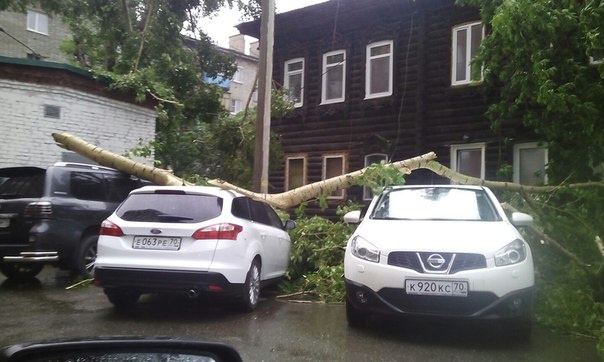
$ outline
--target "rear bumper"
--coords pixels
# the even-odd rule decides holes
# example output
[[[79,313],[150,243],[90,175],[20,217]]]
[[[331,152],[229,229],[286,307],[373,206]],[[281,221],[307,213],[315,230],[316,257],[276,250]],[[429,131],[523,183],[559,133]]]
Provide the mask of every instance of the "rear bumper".
[[[50,263],[57,262],[59,258],[58,252],[54,251],[40,250],[35,248],[31,245],[16,244],[0,245],[0,262],[11,263],[27,262],[28,263],[34,262],[45,263]]]
[[[369,313],[384,314],[419,315],[452,318],[485,319],[512,319],[532,316],[533,296],[533,288],[520,289],[509,293],[499,298],[494,293],[483,291],[469,292],[467,297],[407,295],[404,289],[394,288],[384,288],[376,292],[361,284],[346,279],[345,282],[348,300],[358,309]]]
[[[54,251],[24,251],[19,253],[19,255],[8,255],[3,257],[2,261],[9,263],[27,263],[34,262],[43,263],[47,263],[58,262],[59,258],[58,252]]]
[[[243,291],[243,284],[235,284],[228,282],[225,276],[219,273],[211,272],[171,270],[97,267],[94,273],[95,285],[105,288],[130,288],[142,293],[157,293],[166,292],[171,293],[202,294],[206,293],[210,294],[240,295]]]

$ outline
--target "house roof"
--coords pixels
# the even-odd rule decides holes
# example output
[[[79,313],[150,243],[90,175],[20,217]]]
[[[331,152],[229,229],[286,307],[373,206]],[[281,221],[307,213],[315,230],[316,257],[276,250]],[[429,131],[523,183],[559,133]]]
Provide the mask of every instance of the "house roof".
[[[79,68],[72,66],[68,64],[46,61],[34,59],[22,58],[17,58],[2,56],[0,56],[0,64],[11,64],[16,65],[50,69],[62,70],[82,76],[92,79],[94,79],[92,75],[89,71]]]
[[[331,27],[338,17],[352,19],[356,16],[361,17],[366,17],[368,11],[375,12],[385,12],[385,14],[391,14],[406,7],[410,4],[415,4],[420,0],[329,0],[329,1],[282,13],[275,15],[275,29],[295,29],[297,34],[288,33],[286,37],[294,37],[299,34],[303,37],[310,31],[317,30],[317,28]],[[235,25],[240,33],[260,39],[260,20],[255,20]]]
[[[0,79],[5,79],[27,83],[42,84],[67,87],[88,93],[112,99],[139,105],[148,108],[154,108],[156,102],[149,99],[141,103],[135,101],[134,95],[127,92],[123,92],[109,89],[110,82],[107,78],[95,77],[90,71],[67,64],[31,59],[0,56]]]

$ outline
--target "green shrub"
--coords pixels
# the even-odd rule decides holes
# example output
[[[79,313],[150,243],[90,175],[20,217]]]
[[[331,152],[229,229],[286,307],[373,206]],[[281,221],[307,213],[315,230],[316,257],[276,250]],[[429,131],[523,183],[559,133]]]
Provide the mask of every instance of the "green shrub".
[[[342,302],[345,294],[343,279],[343,260],[346,243],[353,230],[352,226],[346,224],[341,221],[333,222],[325,218],[314,216],[308,217],[303,215],[303,207],[298,210],[297,227],[290,232],[292,243],[289,268],[286,275],[286,280],[282,285],[282,290],[286,293],[297,293],[306,295],[306,297],[326,302]]]

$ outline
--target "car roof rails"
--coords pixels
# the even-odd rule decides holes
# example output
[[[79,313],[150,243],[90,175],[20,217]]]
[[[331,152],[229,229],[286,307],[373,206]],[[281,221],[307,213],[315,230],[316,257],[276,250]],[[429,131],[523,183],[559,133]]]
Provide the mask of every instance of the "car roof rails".
[[[117,171],[115,169],[98,165],[81,163],[67,162],[56,162],[53,166],[66,167],[83,168],[87,169],[98,170]]]

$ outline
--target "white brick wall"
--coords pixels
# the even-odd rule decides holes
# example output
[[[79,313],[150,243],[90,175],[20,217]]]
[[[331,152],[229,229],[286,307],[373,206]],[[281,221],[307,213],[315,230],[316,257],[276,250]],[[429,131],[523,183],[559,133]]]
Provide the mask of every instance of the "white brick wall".
[[[140,106],[92,95],[64,87],[26,83],[0,79],[0,167],[21,166],[39,166],[44,167],[62,160],[63,153],[67,151],[54,144],[52,133],[66,131],[114,153],[122,154],[127,150],[137,146],[139,138],[145,143],[154,138],[156,114],[153,110]],[[44,105],[60,106],[60,119],[44,117]],[[151,165],[152,159],[138,159],[138,161]]]

